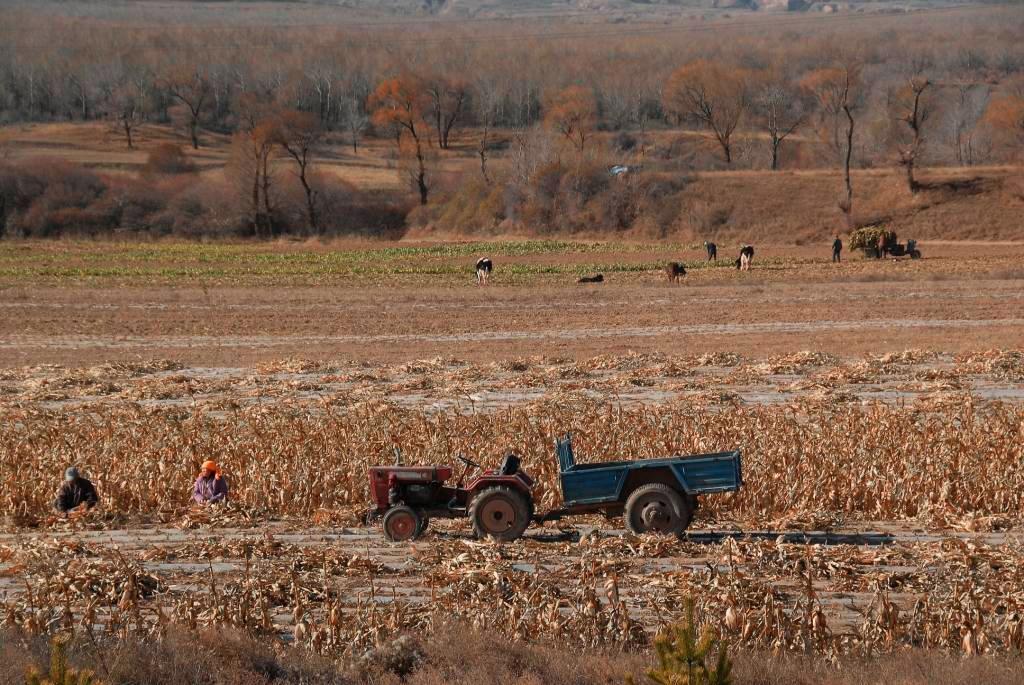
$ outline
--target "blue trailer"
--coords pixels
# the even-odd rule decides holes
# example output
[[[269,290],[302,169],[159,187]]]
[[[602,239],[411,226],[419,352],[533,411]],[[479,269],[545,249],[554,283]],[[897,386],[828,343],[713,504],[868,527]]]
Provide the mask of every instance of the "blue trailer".
[[[698,495],[736,491],[742,486],[742,463],[740,450],[684,456],[680,455],[650,459],[576,464],[571,435],[555,440],[563,500],[562,507],[537,517],[542,521],[554,520],[573,515],[598,512],[610,516],[622,515],[627,529],[634,533],[655,532],[680,534],[687,528],[698,505]]]

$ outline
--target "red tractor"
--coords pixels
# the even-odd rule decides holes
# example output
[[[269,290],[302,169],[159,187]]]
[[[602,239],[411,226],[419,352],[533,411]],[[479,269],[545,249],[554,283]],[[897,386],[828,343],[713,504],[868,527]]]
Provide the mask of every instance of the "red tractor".
[[[369,469],[370,487],[376,509],[370,512],[370,518],[380,517],[385,535],[389,541],[405,541],[415,539],[426,529],[430,518],[470,518],[476,535],[481,538],[489,537],[501,541],[511,541],[520,537],[529,525],[534,515],[532,493],[533,479],[520,468],[520,458],[510,452],[504,458],[499,468],[488,470],[471,460],[457,456],[466,466],[454,487],[445,484],[454,474],[451,466],[378,466]],[[470,468],[476,468],[481,472],[465,485]]]

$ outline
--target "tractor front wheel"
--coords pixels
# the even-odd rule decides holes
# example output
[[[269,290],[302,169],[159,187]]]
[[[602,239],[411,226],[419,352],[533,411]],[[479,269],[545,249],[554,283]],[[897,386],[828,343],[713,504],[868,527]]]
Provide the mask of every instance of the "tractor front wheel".
[[[475,534],[479,538],[491,538],[501,542],[511,542],[522,536],[530,522],[530,504],[525,496],[519,492],[506,487],[491,487],[482,491],[473,498],[469,512]]]
[[[398,505],[389,509],[383,516],[382,525],[385,536],[390,542],[403,542],[413,540],[420,535],[425,527],[423,520],[415,510],[405,505]]]
[[[647,484],[639,487],[630,494],[625,505],[624,517],[627,530],[634,534],[653,532],[665,534],[682,534],[690,523],[692,512],[688,502],[675,489],[663,484]]]

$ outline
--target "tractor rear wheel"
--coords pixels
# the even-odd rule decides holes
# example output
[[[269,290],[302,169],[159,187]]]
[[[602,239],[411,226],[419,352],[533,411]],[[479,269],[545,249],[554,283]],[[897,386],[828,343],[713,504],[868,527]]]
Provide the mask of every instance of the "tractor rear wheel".
[[[652,532],[666,534],[682,534],[689,525],[692,515],[692,511],[688,503],[676,490],[664,484],[656,483],[641,486],[634,490],[626,501],[624,515],[625,526],[630,533],[638,534]]]
[[[491,538],[501,542],[510,542],[522,536],[530,522],[530,505],[526,496],[519,492],[506,487],[497,486],[485,489],[473,498],[469,511],[469,516],[472,522],[474,532],[478,538]]]
[[[389,509],[383,516],[382,525],[385,536],[390,542],[403,542],[412,540],[419,536],[424,527],[423,521],[416,511],[406,505],[398,505]]]

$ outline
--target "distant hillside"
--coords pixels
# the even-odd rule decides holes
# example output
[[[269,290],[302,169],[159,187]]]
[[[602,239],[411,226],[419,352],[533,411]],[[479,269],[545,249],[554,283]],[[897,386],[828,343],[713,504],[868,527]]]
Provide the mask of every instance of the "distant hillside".
[[[182,23],[201,23],[212,20],[243,24],[269,24],[308,23],[324,21],[431,21],[548,20],[612,23],[663,21],[692,17],[696,13],[708,19],[736,12],[776,13],[888,13],[992,3],[981,0],[956,1],[952,0],[583,0],[173,0],[159,3],[143,0],[112,2],[101,0],[73,0],[65,2],[26,2],[22,0],[0,0],[0,7],[20,7],[45,8],[56,14],[117,20],[142,19]]]

